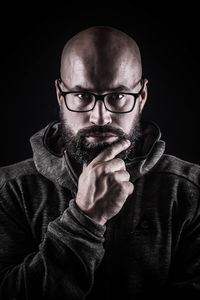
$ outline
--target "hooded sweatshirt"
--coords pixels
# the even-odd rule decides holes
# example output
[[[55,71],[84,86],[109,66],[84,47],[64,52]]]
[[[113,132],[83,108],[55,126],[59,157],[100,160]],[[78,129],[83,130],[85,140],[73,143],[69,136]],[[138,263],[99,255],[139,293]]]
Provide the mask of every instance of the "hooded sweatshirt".
[[[136,146],[136,151],[130,154],[125,163],[127,170],[130,174],[130,180],[134,185],[134,191],[127,199],[119,213],[102,226],[91,219],[80,210],[75,201],[78,185],[78,177],[73,169],[66,151],[61,151],[63,145],[61,135],[59,122],[54,122],[31,137],[30,141],[33,151],[33,158],[8,166],[0,168],[0,299],[30,300],[47,299],[91,300],[132,299],[170,299],[170,297],[178,299],[200,299],[200,214],[199,185],[200,167],[164,153],[166,144],[161,140],[161,134],[157,125],[153,123],[143,123],[143,132]]]

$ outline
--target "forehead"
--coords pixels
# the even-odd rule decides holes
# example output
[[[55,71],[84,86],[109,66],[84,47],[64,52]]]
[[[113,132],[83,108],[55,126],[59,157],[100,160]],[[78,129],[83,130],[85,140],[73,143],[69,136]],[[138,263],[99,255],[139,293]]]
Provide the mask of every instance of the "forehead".
[[[65,62],[63,67],[62,78],[68,87],[71,88],[78,85],[84,87],[85,89],[92,90],[98,92],[103,92],[108,91],[115,87],[122,85],[126,86],[131,88],[136,81],[140,79],[138,76],[139,68],[138,63],[131,53],[126,53],[123,55],[117,57],[111,56],[103,57],[99,57],[93,53],[93,55],[80,55],[76,53],[66,58]]]

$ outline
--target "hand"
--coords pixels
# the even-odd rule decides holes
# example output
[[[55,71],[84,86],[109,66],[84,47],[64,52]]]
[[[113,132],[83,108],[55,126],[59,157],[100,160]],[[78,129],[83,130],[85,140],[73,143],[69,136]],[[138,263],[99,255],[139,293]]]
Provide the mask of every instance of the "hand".
[[[129,147],[131,143],[127,140],[123,140],[111,146],[102,152],[87,166],[83,166],[83,171],[79,178],[76,202],[80,209],[87,215],[99,224],[103,225],[120,211],[128,196],[133,193],[133,184],[129,181],[130,177],[129,173],[126,170],[125,164],[123,160],[119,158],[115,158],[115,156]]]

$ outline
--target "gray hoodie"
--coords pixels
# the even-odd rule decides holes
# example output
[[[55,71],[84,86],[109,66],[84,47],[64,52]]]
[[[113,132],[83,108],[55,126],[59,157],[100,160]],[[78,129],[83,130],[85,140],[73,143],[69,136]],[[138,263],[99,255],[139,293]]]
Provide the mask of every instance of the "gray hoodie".
[[[143,134],[137,144],[137,151],[127,159],[126,166],[134,186],[134,193],[129,196],[120,212],[103,226],[96,223],[82,212],[77,206],[74,200],[77,190],[78,177],[72,167],[68,155],[64,156],[62,150],[62,141],[59,122],[53,122],[30,139],[33,151],[33,158],[0,169],[0,299],[26,299],[30,300],[47,299],[67,299],[72,300],[91,299],[96,300],[127,299],[145,299],[153,297],[157,299],[167,299],[175,297],[179,299],[200,299],[200,216],[199,183],[200,167],[172,156],[164,154],[165,144],[161,139],[160,131],[155,123],[143,123]]]

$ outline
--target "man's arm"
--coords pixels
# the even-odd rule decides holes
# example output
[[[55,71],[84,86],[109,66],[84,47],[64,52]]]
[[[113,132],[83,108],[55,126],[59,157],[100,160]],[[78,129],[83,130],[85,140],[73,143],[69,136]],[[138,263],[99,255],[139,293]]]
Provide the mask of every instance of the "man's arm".
[[[94,271],[100,262],[104,254],[103,244],[105,227],[95,223],[81,212],[72,199],[69,206],[59,218],[49,224],[43,241],[38,247],[35,243],[20,207],[10,189],[8,187],[9,193],[6,198],[5,188],[1,190],[0,211],[0,299],[4,300],[11,299],[67,299],[84,299],[92,286]]]
[[[188,192],[194,203],[193,207],[195,207],[193,215],[184,222],[182,227],[184,228],[181,233],[176,242],[177,246],[174,258],[173,257],[169,284],[167,288],[166,295],[166,299],[174,298],[183,300],[185,299],[196,300],[200,299],[200,208],[199,193],[193,193],[188,187]],[[184,213],[182,211],[181,216],[176,215],[177,221],[184,217]]]

